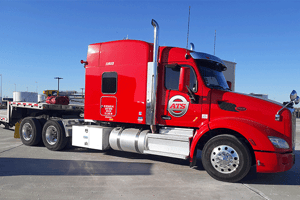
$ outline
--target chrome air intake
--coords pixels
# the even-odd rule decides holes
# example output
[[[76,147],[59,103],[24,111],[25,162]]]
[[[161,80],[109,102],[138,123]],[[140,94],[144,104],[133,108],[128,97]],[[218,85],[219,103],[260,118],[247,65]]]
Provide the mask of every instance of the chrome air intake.
[[[193,43],[190,43],[190,49],[191,51],[195,51],[195,47]]]

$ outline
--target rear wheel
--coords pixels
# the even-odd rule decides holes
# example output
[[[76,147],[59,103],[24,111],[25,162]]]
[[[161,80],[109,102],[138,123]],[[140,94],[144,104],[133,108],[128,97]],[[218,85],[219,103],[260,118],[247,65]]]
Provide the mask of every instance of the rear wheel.
[[[245,177],[248,173],[250,169],[251,165],[251,155],[249,150],[245,144],[232,135],[220,135],[215,137],[214,137],[207,142],[204,147],[202,153],[202,162],[203,166],[209,175],[216,179],[221,181],[232,182],[236,182],[240,180]]]
[[[29,146],[33,146],[38,144],[41,140],[41,136],[42,130],[41,126],[39,122],[36,118],[35,118],[28,117],[23,119],[20,125],[20,129],[19,130],[20,136],[22,143]]]
[[[47,119],[43,118],[37,118],[40,123],[41,127],[43,128],[43,127],[47,121]]]
[[[42,135],[43,142],[46,147],[50,150],[57,151],[61,150],[66,146],[67,142],[67,138],[66,138],[64,129],[61,121],[48,120],[45,124],[43,128]]]

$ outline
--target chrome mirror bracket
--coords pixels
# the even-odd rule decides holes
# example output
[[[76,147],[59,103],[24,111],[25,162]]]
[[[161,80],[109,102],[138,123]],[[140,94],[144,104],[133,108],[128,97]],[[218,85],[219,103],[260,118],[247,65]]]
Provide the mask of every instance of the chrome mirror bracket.
[[[300,101],[300,99],[298,95],[297,97],[297,92],[294,90],[293,90],[290,95],[290,97],[291,101],[283,106],[276,114],[275,117],[275,121],[280,121],[281,116],[280,113],[281,111],[292,103],[298,104]]]

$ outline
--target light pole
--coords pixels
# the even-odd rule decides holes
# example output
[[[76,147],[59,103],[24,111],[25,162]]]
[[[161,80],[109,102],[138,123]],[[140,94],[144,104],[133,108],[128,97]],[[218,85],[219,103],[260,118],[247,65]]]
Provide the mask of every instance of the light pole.
[[[15,93],[16,91],[16,84],[14,82],[15,88]]]
[[[84,88],[79,88],[82,89],[82,98],[83,96],[83,92]]]
[[[64,78],[58,77],[54,77],[54,79],[58,79],[58,95],[59,93],[59,80]]]
[[[38,83],[39,82],[35,81],[36,85],[36,93],[38,93]]]

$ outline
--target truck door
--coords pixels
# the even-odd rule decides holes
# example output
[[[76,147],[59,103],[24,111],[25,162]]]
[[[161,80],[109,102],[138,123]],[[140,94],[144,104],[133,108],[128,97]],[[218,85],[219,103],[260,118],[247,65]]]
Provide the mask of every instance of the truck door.
[[[171,126],[196,127],[199,127],[201,112],[201,105],[198,98],[199,92],[197,77],[195,72],[192,66],[183,64],[165,64],[164,67],[164,71],[162,79],[161,92],[161,100],[160,109],[157,109],[157,119],[159,124],[163,124]],[[196,98],[193,100],[191,99]]]

